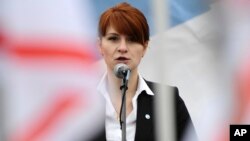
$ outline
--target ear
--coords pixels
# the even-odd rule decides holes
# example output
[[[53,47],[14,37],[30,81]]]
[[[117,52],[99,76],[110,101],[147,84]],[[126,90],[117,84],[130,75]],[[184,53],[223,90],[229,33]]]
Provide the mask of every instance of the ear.
[[[142,56],[143,58],[147,50],[148,46],[148,41],[146,41],[143,46],[143,52]]]
[[[101,39],[99,38],[97,38],[97,43],[98,49],[101,55],[103,56],[103,53]]]

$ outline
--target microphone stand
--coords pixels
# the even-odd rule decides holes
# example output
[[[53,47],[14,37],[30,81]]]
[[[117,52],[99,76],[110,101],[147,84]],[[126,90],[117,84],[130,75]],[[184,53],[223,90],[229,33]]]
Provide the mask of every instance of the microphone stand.
[[[130,70],[128,70],[123,73],[124,75],[124,76],[122,80],[122,84],[120,88],[120,89],[122,93],[122,101],[120,115],[120,122],[122,133],[122,141],[126,141],[126,90],[129,88],[127,87],[129,76],[130,78]]]

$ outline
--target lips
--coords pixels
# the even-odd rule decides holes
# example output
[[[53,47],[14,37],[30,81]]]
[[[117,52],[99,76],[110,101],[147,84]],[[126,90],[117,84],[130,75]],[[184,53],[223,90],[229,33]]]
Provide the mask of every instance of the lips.
[[[131,60],[129,58],[125,57],[120,57],[116,58],[116,60],[120,61],[124,61]]]

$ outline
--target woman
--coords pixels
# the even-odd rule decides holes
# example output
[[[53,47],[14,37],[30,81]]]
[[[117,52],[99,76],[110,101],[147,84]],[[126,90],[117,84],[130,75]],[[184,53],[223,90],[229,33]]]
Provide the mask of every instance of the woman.
[[[153,104],[154,95],[156,95],[154,88],[157,84],[144,80],[142,76],[138,72],[138,65],[145,54],[148,46],[149,38],[149,29],[147,21],[143,14],[137,9],[126,3],[121,3],[108,9],[101,15],[99,23],[99,46],[100,52],[104,59],[107,67],[107,71],[103,77],[98,87],[98,91],[104,96],[106,103],[106,111],[105,128],[102,133],[95,140],[102,141],[100,140],[121,141],[121,132],[119,118],[122,97],[120,87],[122,80],[115,76],[113,70],[116,65],[120,63],[126,64],[131,70],[131,74],[128,83],[128,88],[126,92],[126,108],[127,130],[126,135],[127,141],[141,141],[148,140],[153,141],[155,138],[153,119],[154,119]],[[176,106],[175,111],[177,115],[177,136],[178,140],[181,138],[187,125],[190,120],[190,117],[184,103],[180,97],[179,97],[177,88],[172,88],[174,91]]]

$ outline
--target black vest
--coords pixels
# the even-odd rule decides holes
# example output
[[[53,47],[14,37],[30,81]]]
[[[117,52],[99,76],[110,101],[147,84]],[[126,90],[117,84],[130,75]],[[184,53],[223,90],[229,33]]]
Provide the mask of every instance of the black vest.
[[[146,94],[145,90],[139,96],[137,102],[138,106],[137,107],[137,115],[136,126],[135,141],[154,141],[156,140],[155,133],[155,126],[154,121],[155,123],[154,112],[154,96]],[[178,91],[179,90],[175,87],[166,86],[168,87],[172,90],[173,98],[175,104],[174,107],[175,117],[176,133],[176,137],[177,141],[181,141],[185,134],[185,129],[193,130],[194,135],[195,134],[194,127],[191,120],[190,116],[184,102],[179,95]],[[106,137],[105,128],[104,126],[103,129],[101,133],[97,134],[91,141],[106,141]],[[156,95],[156,87],[160,86],[161,85],[153,82],[146,81],[147,84],[154,94]],[[150,115],[150,119],[146,119],[145,117],[146,113]]]

